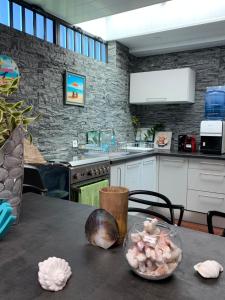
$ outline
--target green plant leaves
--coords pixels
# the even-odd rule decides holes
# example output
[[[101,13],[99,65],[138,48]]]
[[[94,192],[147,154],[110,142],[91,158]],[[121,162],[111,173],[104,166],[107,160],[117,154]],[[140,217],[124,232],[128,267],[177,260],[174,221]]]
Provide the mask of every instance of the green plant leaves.
[[[40,113],[36,116],[32,116],[28,115],[32,112],[34,106],[30,105],[26,106],[28,107],[24,107],[25,101],[26,100],[19,101],[15,103],[12,103],[6,102],[4,98],[0,98],[0,147],[10,135],[11,133],[16,127],[21,125],[26,133],[28,130],[28,126],[32,123],[40,118]],[[28,133],[30,141],[32,141],[32,137],[30,133]]]

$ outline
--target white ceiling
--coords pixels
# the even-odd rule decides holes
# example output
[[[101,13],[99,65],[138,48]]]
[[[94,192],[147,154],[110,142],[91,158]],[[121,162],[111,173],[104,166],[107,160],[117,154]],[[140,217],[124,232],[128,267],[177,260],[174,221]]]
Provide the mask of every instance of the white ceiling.
[[[131,53],[137,56],[144,56],[188,50],[214,46],[225,45],[225,0],[174,0],[166,2],[165,0],[98,0],[28,0],[28,2],[40,5],[45,10],[65,20],[70,23],[75,24],[87,31],[106,40],[118,40],[129,48]],[[89,22],[85,22],[96,18],[98,19]],[[155,4],[163,2],[163,4]]]
[[[99,18],[135,9],[142,7],[148,6],[154,4],[167,1],[168,0],[24,0],[29,3],[37,5],[46,11],[68,22],[68,23],[75,24]]]

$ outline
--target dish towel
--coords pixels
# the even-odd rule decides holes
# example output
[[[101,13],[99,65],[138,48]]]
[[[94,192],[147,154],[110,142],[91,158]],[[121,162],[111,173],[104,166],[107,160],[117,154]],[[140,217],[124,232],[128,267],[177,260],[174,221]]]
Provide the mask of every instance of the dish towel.
[[[109,181],[107,180],[103,180],[98,182],[84,186],[80,188],[79,201],[79,203],[94,206],[99,207],[99,193],[100,189],[104,188],[109,186]]]

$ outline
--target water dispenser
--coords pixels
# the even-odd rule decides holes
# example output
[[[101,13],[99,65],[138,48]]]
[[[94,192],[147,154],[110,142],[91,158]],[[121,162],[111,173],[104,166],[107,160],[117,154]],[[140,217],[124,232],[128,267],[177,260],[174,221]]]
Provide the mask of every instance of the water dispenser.
[[[207,88],[207,91],[205,95],[205,119],[208,120],[224,120],[225,118],[225,86],[214,86],[216,87],[211,87]]]

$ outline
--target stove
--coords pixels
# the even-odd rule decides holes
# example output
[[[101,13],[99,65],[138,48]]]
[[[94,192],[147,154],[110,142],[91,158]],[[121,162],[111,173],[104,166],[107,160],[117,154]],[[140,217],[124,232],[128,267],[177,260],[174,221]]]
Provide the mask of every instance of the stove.
[[[87,163],[79,165],[71,166],[69,167],[70,171],[70,200],[75,201],[77,202],[79,198],[80,188],[86,186],[84,185],[88,185],[96,183],[103,180],[110,180],[110,163],[109,159],[104,161],[95,162],[91,163]]]

